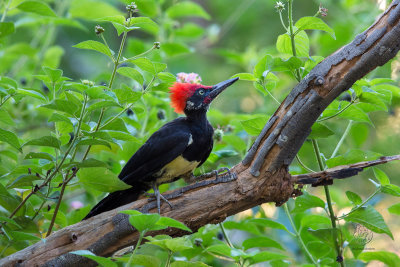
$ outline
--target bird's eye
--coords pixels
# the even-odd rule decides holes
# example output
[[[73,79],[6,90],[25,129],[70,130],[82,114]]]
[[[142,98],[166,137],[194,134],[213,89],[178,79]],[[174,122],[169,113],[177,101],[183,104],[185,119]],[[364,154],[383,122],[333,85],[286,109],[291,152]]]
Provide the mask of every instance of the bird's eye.
[[[203,95],[204,94],[204,90],[202,89],[198,91],[199,95]]]

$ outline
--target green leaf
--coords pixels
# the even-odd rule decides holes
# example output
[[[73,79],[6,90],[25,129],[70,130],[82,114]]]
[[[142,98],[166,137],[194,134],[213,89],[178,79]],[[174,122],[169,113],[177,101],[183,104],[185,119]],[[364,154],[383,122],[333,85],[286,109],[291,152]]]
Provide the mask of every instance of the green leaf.
[[[347,119],[359,122],[364,122],[368,123],[372,125],[372,123],[367,113],[366,113],[360,108],[354,105],[352,105],[343,112],[342,113],[338,115],[338,117],[347,118]]]
[[[76,145],[76,146],[80,146],[91,145],[89,146],[98,145],[102,145],[108,147],[110,149],[111,149],[111,145],[107,141],[103,140],[93,139],[81,139]]]
[[[108,165],[104,162],[91,158],[89,158],[77,164],[77,167],[80,168],[87,168],[98,167],[102,167],[106,168]]]
[[[106,100],[98,102],[97,102],[91,105],[87,108],[88,113],[89,112],[99,109],[109,107],[122,107],[119,104],[114,101]]]
[[[351,201],[354,205],[358,205],[362,203],[362,201],[361,197],[357,194],[351,191],[346,191],[346,195],[350,202]]]
[[[41,178],[35,175],[27,174],[29,175],[22,175],[18,177],[13,181],[7,185],[7,188],[21,188],[27,186],[32,186],[33,182],[32,184],[33,181],[41,180]]]
[[[250,219],[249,222],[265,227],[266,227],[283,230],[287,232],[289,232],[287,228],[282,224],[272,220],[264,218],[253,218],[255,219]]]
[[[112,139],[126,141],[131,141],[135,142],[139,144],[143,144],[142,143],[139,139],[132,135],[128,133],[117,131],[107,131],[107,132]]]
[[[31,234],[23,232],[17,231],[13,231],[11,232],[12,240],[15,241],[28,241],[26,240],[33,241],[40,241],[41,239],[41,238]]]
[[[198,262],[189,261],[191,262],[181,261],[175,261],[169,266],[174,267],[208,267],[210,266],[202,262],[196,261]]]
[[[296,27],[300,30],[319,30],[324,31],[330,34],[334,40],[335,38],[336,40],[334,30],[327,25],[323,20],[317,17],[313,17],[308,16],[300,18],[296,23],[295,26]]]
[[[45,3],[41,1],[28,0],[23,2],[16,7],[17,8],[22,11],[27,12],[33,13],[44,16],[49,16],[56,17],[56,15],[54,11]]]
[[[4,216],[0,216],[0,222],[6,222],[13,225],[18,228],[21,229],[23,228],[16,222],[15,221],[14,219],[10,219],[10,218]]]
[[[3,142],[10,144],[11,146],[20,151],[21,151],[21,146],[19,142],[18,137],[12,132],[5,130],[4,130],[0,128],[0,141]]]
[[[206,251],[229,257],[230,258],[232,258],[231,253],[231,249],[227,244],[223,243],[223,244],[212,245],[206,248]]]
[[[25,146],[29,145],[36,146],[42,146],[53,147],[59,149],[60,149],[61,143],[58,139],[52,136],[43,136],[43,137],[35,139],[33,139],[29,141],[22,145]]]
[[[357,149],[351,149],[351,150],[344,154],[327,160],[326,163],[329,168],[341,165],[346,165],[363,161],[367,161],[374,160],[382,156],[381,154],[370,151],[365,151]]]
[[[157,23],[156,23],[151,19],[147,17],[134,17],[130,19],[130,25],[133,25],[140,28],[141,29],[154,35],[157,35],[159,31],[159,27]],[[165,44],[161,45],[164,46],[164,45]]]
[[[167,249],[175,253],[176,252],[182,251],[188,249],[193,248],[193,246],[189,239],[186,237],[176,237],[178,238],[168,239],[165,242]]]
[[[168,72],[159,72],[161,73],[157,73],[159,74],[157,75],[159,79],[165,83],[170,84],[174,83],[176,81],[176,77],[172,74]]]
[[[304,194],[300,196],[295,199],[295,206],[292,212],[302,212],[306,210],[311,208],[318,207],[324,208],[325,206],[325,202],[321,199],[318,197],[305,192],[304,193]]]
[[[165,226],[180,229],[185,231],[192,232],[192,230],[182,223],[174,219],[167,217],[161,217],[157,223],[157,225]]]
[[[249,256],[245,257],[246,259],[250,261],[251,264],[274,260],[279,260],[287,258],[287,256],[282,254],[265,251],[261,251],[263,252],[259,252],[254,255]]]
[[[161,262],[159,258],[155,256],[138,254],[134,254],[136,255],[132,255],[129,257],[133,260],[130,262],[134,265],[142,266],[147,267],[159,267],[161,266]],[[124,261],[125,263],[125,259],[126,259],[126,263],[128,262],[129,258],[121,258],[120,257],[119,261]]]
[[[334,135],[334,132],[329,128],[325,125],[320,123],[315,122],[311,129],[312,130],[308,138],[315,139],[322,138],[326,138],[332,135]]]
[[[159,229],[156,225],[159,220],[161,217],[159,214],[155,213],[151,214],[145,214],[131,215],[129,216],[129,220],[130,224],[134,227],[140,232],[145,232],[153,230]]]
[[[366,92],[363,92],[359,97],[360,102],[364,102],[356,105],[358,106],[356,107],[363,107],[362,105],[364,105],[364,108],[363,110],[369,112],[369,110],[373,111],[378,110],[382,110],[387,111],[387,107],[385,103],[381,98],[380,100],[380,96],[384,96],[382,94]],[[365,106],[365,103],[369,104]],[[373,107],[368,107],[370,105]],[[369,108],[368,109],[368,110],[365,109]]]
[[[329,227],[331,222],[329,218],[325,216],[310,214],[312,215],[309,215],[302,217],[301,221],[301,225],[300,229],[306,228],[317,229],[323,228],[325,227]]]
[[[165,70],[167,65],[163,63],[155,62],[153,62],[146,58],[137,58],[129,61],[136,65],[141,69],[145,71],[149,72],[153,74],[156,74]]]
[[[309,40],[307,35],[305,31],[301,31],[294,37],[296,48],[296,56],[301,57],[309,57]],[[277,50],[281,53],[286,54],[293,55],[292,48],[291,39],[288,33],[284,33],[286,34],[279,35],[278,38],[276,45]]]
[[[339,232],[339,230],[334,228],[324,228],[315,230],[311,229],[308,229],[308,232],[320,240],[329,245],[332,246],[334,245],[334,234],[335,232]]]
[[[6,36],[14,33],[15,32],[15,28],[14,23],[10,22],[0,22],[0,38],[2,38]]]
[[[386,224],[381,214],[375,210],[372,206],[368,206],[366,207],[362,207],[356,210],[345,217],[345,220],[348,221],[361,224],[362,225],[374,232],[379,233],[384,233],[391,237],[393,240],[393,236],[390,230]]]
[[[261,236],[263,237],[259,237],[249,238],[244,241],[242,245],[245,250],[252,248],[259,247],[261,248],[266,247],[273,247],[279,249],[284,250],[282,246],[276,241],[269,238],[265,236]]]
[[[395,204],[389,207],[388,210],[389,212],[393,214],[400,215],[400,203],[396,203],[398,204]]]
[[[27,95],[36,98],[40,100],[46,101],[47,99],[42,93],[37,91],[33,89],[24,89],[18,88],[17,93],[21,95]]]
[[[81,49],[85,49],[97,51],[107,56],[112,59],[113,58],[112,54],[113,54],[111,50],[105,45],[104,44],[97,41],[89,40],[88,41],[84,41],[73,46],[73,47]]]
[[[383,185],[381,188],[381,192],[387,194],[398,197],[400,197],[400,187],[396,185],[392,184],[386,184],[388,185]]]
[[[243,139],[236,135],[224,135],[223,137],[223,141],[227,143],[227,144],[232,146],[235,150],[240,152],[245,151],[247,146],[245,141]]]
[[[0,185],[0,205],[8,211],[11,212],[13,212],[18,205],[20,204],[20,200],[19,200],[8,192],[8,191],[1,183]],[[15,215],[20,215],[24,213],[24,210],[22,209]]]
[[[61,99],[55,99],[57,100],[53,100],[50,104],[42,105],[41,106],[41,107],[49,109],[51,109],[59,111],[64,112],[73,116],[75,115],[75,114],[78,110],[78,106],[74,103],[70,101]]]
[[[100,266],[105,267],[118,267],[117,263],[113,262],[111,259],[98,256],[92,253],[91,251],[87,250],[77,250],[79,251],[74,251],[70,252],[70,253],[88,258],[98,263]]]
[[[98,20],[96,21],[104,21],[117,23],[123,25],[124,25],[125,21],[125,17],[121,15],[117,15],[113,16],[108,16],[96,19]]]
[[[43,69],[47,76],[49,76],[49,77],[53,83],[55,83],[62,77],[63,71],[59,69],[54,69],[47,67],[43,67]]]
[[[47,153],[43,152],[32,152],[28,153],[25,157],[25,159],[44,159],[49,161],[53,161],[54,159],[55,158],[51,155]]]
[[[308,242],[306,246],[311,253],[315,258],[320,259],[327,255],[331,250],[332,252],[332,248],[325,243],[321,241],[310,241],[312,242]],[[319,261],[320,263],[320,260]]]
[[[70,5],[69,12],[72,18],[82,18],[86,20],[96,19],[105,17],[109,16],[124,15],[118,10],[114,6],[103,1],[89,0],[73,0]]]
[[[72,125],[72,123],[71,121],[68,117],[58,113],[53,112],[51,115],[51,116],[48,120],[48,122],[64,122],[69,124]]]
[[[251,119],[242,121],[240,121],[240,122],[246,132],[250,135],[257,136],[261,131],[265,125],[268,119],[268,117],[266,116],[258,116]]]
[[[230,78],[234,78],[239,77],[240,80],[253,81],[257,81],[257,80],[254,76],[253,74],[249,73],[239,73],[234,75]]]
[[[0,109],[0,122],[10,126],[14,126],[15,124],[14,120],[12,118],[9,114],[5,109]]]
[[[177,18],[189,16],[190,17],[198,17],[203,18],[209,20],[210,18],[209,14],[204,10],[201,6],[194,2],[185,1],[183,2],[179,2],[173,5],[169,8],[166,11],[167,16],[171,18]]]
[[[263,76],[264,71],[269,69],[269,66],[273,60],[272,56],[268,54],[266,55],[258,61],[254,68],[253,73],[254,73],[254,77],[258,79],[262,78]]]
[[[165,52],[168,56],[172,57],[173,56],[185,54],[191,52],[190,50],[185,44],[181,43],[162,43],[161,48],[161,50]]]
[[[113,121],[107,124],[102,127],[102,130],[111,130],[123,132],[129,133],[129,132],[126,127],[125,122],[120,118],[118,118]]]
[[[176,30],[174,32],[176,36],[179,36],[189,38],[197,38],[202,36],[204,32],[204,29],[196,24],[195,23],[187,22],[189,23],[185,23],[181,28],[174,29]]]
[[[83,168],[78,171],[77,176],[80,182],[84,185],[99,191],[104,192],[112,192],[121,190],[125,190],[131,188],[131,187],[118,178],[118,176],[106,168],[98,167],[93,168]]]
[[[375,167],[373,168],[374,174],[376,178],[379,182],[382,185],[386,185],[390,184],[390,181],[387,175],[381,170]]]
[[[396,267],[400,266],[400,259],[398,255],[392,252],[384,251],[376,251],[374,252],[364,252],[359,255],[358,259],[368,262],[376,260],[385,263],[387,266],[392,267]]]
[[[143,85],[144,81],[144,79],[141,73],[137,70],[133,68],[129,67],[121,67],[117,69],[117,72],[122,75],[132,79],[136,81],[141,85]]]
[[[301,67],[302,67],[302,60],[297,57],[292,56],[285,60],[279,57],[275,58],[272,59],[274,60],[270,63],[269,64],[268,68],[271,70],[276,71],[284,71],[291,70],[289,71],[295,70]]]

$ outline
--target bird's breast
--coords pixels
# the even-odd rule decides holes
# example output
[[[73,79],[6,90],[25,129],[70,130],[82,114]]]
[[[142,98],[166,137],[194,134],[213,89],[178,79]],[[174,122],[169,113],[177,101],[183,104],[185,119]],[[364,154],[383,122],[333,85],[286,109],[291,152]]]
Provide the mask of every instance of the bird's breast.
[[[181,155],[175,159],[164,166],[156,175],[161,177],[157,179],[157,183],[161,184],[164,183],[170,182],[183,175],[193,171],[198,165],[201,161],[189,161],[186,159]]]

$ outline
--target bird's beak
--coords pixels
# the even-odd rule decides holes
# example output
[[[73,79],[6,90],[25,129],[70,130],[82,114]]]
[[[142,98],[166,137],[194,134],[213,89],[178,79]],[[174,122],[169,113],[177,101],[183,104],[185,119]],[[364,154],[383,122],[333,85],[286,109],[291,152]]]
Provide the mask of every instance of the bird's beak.
[[[213,86],[212,89],[211,93],[208,95],[211,99],[212,100],[216,98],[222,91],[240,79],[237,77],[219,83]]]

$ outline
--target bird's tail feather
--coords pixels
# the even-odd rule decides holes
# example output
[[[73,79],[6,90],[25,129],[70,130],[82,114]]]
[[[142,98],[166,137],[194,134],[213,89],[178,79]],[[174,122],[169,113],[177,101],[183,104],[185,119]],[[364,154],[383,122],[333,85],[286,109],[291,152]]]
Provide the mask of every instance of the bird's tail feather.
[[[148,190],[147,186],[143,185],[136,186],[136,185],[131,188],[126,190],[117,191],[109,194],[108,196],[103,199],[94,207],[91,210],[83,219],[84,220],[104,212],[109,211],[116,208],[137,200],[142,193]]]

